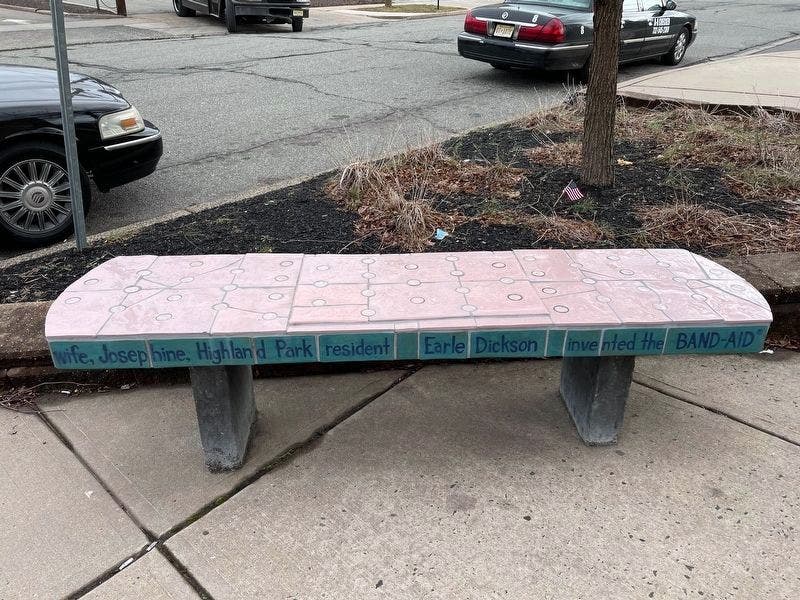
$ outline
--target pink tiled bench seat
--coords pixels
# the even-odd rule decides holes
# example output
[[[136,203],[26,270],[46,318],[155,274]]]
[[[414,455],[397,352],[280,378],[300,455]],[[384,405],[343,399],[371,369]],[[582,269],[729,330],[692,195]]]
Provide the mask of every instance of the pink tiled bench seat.
[[[773,315],[763,296],[743,279],[714,262],[683,250],[553,250],[375,255],[324,255],[272,254],[118,257],[103,263],[69,286],[54,303],[47,316],[46,333],[56,367],[76,369],[140,368],[185,366],[195,368],[295,362],[534,357],[602,358],[675,353],[739,353],[760,351]]]

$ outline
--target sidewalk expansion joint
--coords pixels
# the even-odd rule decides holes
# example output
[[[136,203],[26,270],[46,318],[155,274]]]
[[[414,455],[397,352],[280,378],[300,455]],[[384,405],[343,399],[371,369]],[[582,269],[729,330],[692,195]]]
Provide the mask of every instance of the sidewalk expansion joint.
[[[165,558],[202,600],[214,600],[212,595],[206,589],[192,574],[186,566],[163,544],[159,544],[157,548],[161,555]]]
[[[422,369],[424,365],[413,365],[381,390],[373,394],[357,405],[341,413],[330,422],[320,427],[313,432],[304,440],[291,445],[278,456],[260,468],[237,484],[228,492],[219,496],[179,523],[160,536],[157,541],[159,546],[184,529],[206,515],[255,482],[268,473],[285,465],[296,455],[312,450],[321,440],[322,436],[357,413],[407,379]]]
[[[59,428],[41,410],[36,413],[44,423],[100,485],[103,489],[140,530],[148,540],[148,544],[131,555],[121,563],[116,563],[105,571],[67,596],[66,600],[76,600],[84,596],[130,566],[149,552],[155,549],[160,552],[182,578],[198,595],[203,600],[213,600],[213,597],[169,549],[164,545],[167,540],[219,506],[266,474],[284,465],[295,455],[313,449],[326,433],[352,416],[424,367],[420,365],[413,365],[382,389],[367,398],[357,405],[339,414],[330,422],[318,428],[305,440],[291,445],[277,457],[240,482],[228,492],[216,498],[160,536],[156,536],[128,510],[120,498],[114,493],[103,479],[80,454]]]
[[[157,537],[132,514],[121,500],[104,480],[83,457],[64,434],[47,415],[45,411],[37,410],[36,414],[45,425],[69,451],[81,465],[85,469],[86,469],[113,501],[144,535],[147,539],[148,543],[121,563],[116,563],[105,571],[67,596],[67,600],[79,599],[115,575],[131,565],[154,548],[158,542]]]
[[[742,418],[720,409],[706,405],[692,398],[689,392],[676,387],[647,375],[642,374],[634,371],[633,377],[633,381],[638,384],[674,399],[691,405],[731,420],[752,429],[754,429],[771,437],[779,439],[796,447],[800,447],[800,443],[784,435],[770,429],[752,423]]]
[[[123,562],[114,565],[89,582],[80,587],[79,589],[65,596],[65,600],[78,600],[114,576],[130,566],[136,561],[153,549],[153,542],[146,545],[130,556]]]

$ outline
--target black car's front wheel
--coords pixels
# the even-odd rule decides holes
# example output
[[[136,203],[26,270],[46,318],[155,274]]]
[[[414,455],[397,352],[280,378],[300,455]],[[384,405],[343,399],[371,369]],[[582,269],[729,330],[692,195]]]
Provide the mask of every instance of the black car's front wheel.
[[[70,185],[63,149],[54,144],[26,143],[10,147],[0,152],[0,226],[18,245],[37,246],[48,244],[65,238],[73,229],[72,209]],[[88,213],[91,196],[90,181],[81,169],[81,181],[84,209]]]
[[[670,65],[677,65],[683,60],[690,40],[690,31],[685,26],[678,35],[672,47],[668,53],[663,56],[663,63]]]
[[[195,10],[189,9],[183,6],[182,0],[172,0],[173,7],[174,11],[178,16],[182,17],[186,17],[195,16]]]

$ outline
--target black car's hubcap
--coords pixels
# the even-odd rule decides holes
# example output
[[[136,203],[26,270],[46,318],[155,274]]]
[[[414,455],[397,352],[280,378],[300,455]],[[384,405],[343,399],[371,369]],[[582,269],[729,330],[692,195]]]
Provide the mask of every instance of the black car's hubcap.
[[[71,200],[68,175],[60,165],[45,159],[29,159],[15,163],[0,176],[0,219],[12,228],[34,237],[45,235],[61,226],[71,215]]]
[[[686,36],[685,32],[682,32],[676,41],[674,52],[674,58],[676,62],[680,61],[685,53],[686,49]]]

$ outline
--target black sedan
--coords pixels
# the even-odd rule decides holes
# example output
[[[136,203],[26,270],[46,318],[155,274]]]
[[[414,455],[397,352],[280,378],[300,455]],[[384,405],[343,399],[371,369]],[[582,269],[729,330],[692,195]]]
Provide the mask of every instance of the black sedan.
[[[72,231],[72,208],[69,181],[66,165],[57,76],[54,70],[22,66],[0,65],[0,229],[18,245],[36,246],[62,239]],[[129,104],[115,88],[87,75],[71,74],[71,85],[84,207],[88,210],[91,198],[90,177],[102,192],[153,173],[162,154],[161,133],[154,125],[142,119],[137,109]]]
[[[475,8],[467,12],[463,33],[458,36],[458,51],[464,57],[486,62],[499,69],[515,67],[548,70],[577,70],[584,79],[587,74],[593,39],[593,0],[531,0],[509,2]],[[687,48],[695,39],[697,30],[695,17],[677,10],[674,0],[624,0],[620,36],[620,59],[622,63],[657,57],[674,66],[683,60]]]

